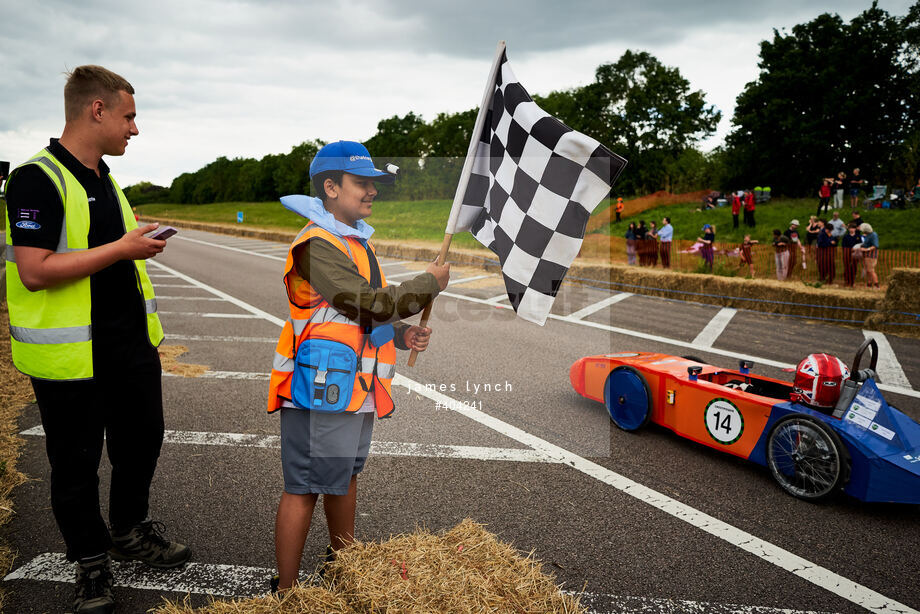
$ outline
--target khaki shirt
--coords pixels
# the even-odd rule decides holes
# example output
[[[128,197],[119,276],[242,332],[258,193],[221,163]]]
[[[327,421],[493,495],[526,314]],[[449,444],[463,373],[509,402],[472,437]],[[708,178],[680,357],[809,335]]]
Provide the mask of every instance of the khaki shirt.
[[[341,251],[326,240],[314,238],[295,249],[294,257],[297,273],[336,310],[363,326],[394,323],[396,348],[408,350],[403,336],[410,325],[398,321],[420,313],[424,308],[439,292],[439,286],[433,274],[425,272],[397,286],[374,289],[359,273],[356,265]]]

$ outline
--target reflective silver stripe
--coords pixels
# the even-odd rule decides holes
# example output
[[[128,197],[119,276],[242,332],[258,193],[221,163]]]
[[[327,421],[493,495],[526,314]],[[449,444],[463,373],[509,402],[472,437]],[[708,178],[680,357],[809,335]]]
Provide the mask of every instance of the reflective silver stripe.
[[[155,298],[145,300],[145,309],[147,314],[152,314],[157,312],[157,303]]]
[[[54,173],[60,181],[60,187],[62,194],[62,199],[66,201],[67,192],[66,183],[63,175],[61,171],[48,157],[43,156],[39,156],[23,164],[40,163]]]
[[[361,359],[360,372],[366,374],[372,374],[376,360],[374,357],[362,357]]]
[[[62,199],[62,203],[66,203],[67,193],[67,189],[66,182],[60,168],[56,165],[47,157],[43,156],[39,156],[29,161],[25,164],[37,163],[42,165],[53,173],[59,179]],[[64,217],[62,221],[58,244],[55,250],[56,253],[67,253],[75,251],[81,251],[86,248],[69,248],[67,241],[67,213],[65,204],[64,211]]]
[[[293,372],[294,370],[295,361],[292,359],[275,352],[272,368],[277,371],[284,372]]]
[[[337,239],[346,249],[350,258],[353,259],[353,255],[346,239],[331,232],[327,230],[327,232]],[[314,229],[311,225],[301,230],[301,232],[295,237],[294,242],[296,242],[304,236],[308,232]],[[320,228],[317,224],[317,228]]]
[[[15,255],[15,246],[11,245],[7,245],[5,252],[5,260],[14,263],[16,262]],[[56,251],[56,253],[72,252],[79,251],[84,251],[84,248],[68,248],[60,249],[60,246]]]
[[[14,326],[9,327],[12,338],[21,343],[40,344],[56,344],[85,342],[91,340],[91,326],[82,326],[59,328],[36,329]]]
[[[316,310],[312,316],[312,319],[315,324],[336,322],[344,324],[348,324],[358,326],[357,322],[350,319],[332,307],[323,307]]]
[[[309,323],[319,324],[326,323],[337,323],[358,326],[357,322],[349,318],[332,307],[327,306],[315,309],[309,320],[288,318],[292,325],[295,336],[300,336]]]
[[[341,237],[334,235],[345,247],[348,253],[350,259],[354,260],[354,258],[347,240],[342,237]]]
[[[383,363],[378,362],[377,367],[377,374],[379,378],[384,379],[392,379],[395,374],[396,368],[395,364]]]
[[[288,322],[290,322],[292,326],[293,330],[295,336],[299,337],[303,332],[306,326],[309,322],[309,320],[298,319],[288,318]]]
[[[66,207],[64,207],[64,215],[62,220],[60,232],[59,239],[56,249],[55,248],[56,253],[65,253],[68,251],[67,232],[67,214]]]
[[[294,240],[294,242],[295,242],[302,238],[305,234],[311,230],[311,228],[309,227],[305,227],[298,233]]]

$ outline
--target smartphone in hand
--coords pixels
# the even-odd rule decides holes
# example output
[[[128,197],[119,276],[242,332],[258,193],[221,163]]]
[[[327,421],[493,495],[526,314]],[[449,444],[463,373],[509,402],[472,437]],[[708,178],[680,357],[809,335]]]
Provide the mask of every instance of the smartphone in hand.
[[[144,235],[145,237],[157,240],[165,240],[176,234],[179,231],[175,228],[170,226],[164,226],[160,227],[153,231]]]

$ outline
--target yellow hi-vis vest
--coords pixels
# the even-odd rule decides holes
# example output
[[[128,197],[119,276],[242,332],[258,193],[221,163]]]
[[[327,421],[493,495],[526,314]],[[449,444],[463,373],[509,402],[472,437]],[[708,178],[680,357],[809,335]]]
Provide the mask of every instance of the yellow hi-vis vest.
[[[267,412],[273,412],[281,408],[283,401],[292,399],[291,386],[297,349],[306,338],[327,339],[347,344],[360,357],[351,398],[345,412],[355,412],[362,406],[370,389],[374,390],[377,416],[383,418],[391,414],[394,408],[391,389],[391,384],[395,371],[396,349],[392,340],[377,349],[365,340],[364,328],[336,310],[297,273],[294,258],[294,249],[314,238],[321,238],[335,246],[354,262],[360,275],[370,282],[372,269],[367,250],[359,240],[353,237],[340,237],[311,223],[303,228],[290,247],[285,264],[284,281],[288,296],[290,316],[284,325],[277,345],[271,375]],[[386,287],[386,281],[381,271],[381,286]]]
[[[24,286],[19,275],[10,232],[6,232],[6,280],[13,362],[17,369],[32,377],[49,380],[80,380],[93,378],[91,315],[91,284],[89,276],[33,292]],[[54,253],[65,253],[88,249],[90,217],[87,193],[74,175],[45,148],[31,159],[12,171],[8,182],[14,181],[17,169],[33,163],[46,173],[59,192],[63,204],[64,212],[60,238]],[[158,346],[165,337],[158,317],[153,287],[147,274],[145,260],[138,260],[134,262],[138,286],[144,301],[148,337],[153,346]],[[108,175],[120,204],[125,232],[138,227],[126,197],[113,178]],[[16,222],[8,210],[8,218],[11,223]],[[125,309],[140,308],[134,305],[125,305]]]

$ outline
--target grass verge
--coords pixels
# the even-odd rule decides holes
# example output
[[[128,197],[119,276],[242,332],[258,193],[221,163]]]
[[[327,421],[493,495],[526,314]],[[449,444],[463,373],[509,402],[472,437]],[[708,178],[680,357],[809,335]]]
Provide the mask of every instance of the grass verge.
[[[32,398],[32,391],[27,377],[16,370],[12,363],[10,351],[10,337],[3,333],[0,337],[0,403],[0,529],[10,521],[14,513],[10,495],[14,488],[26,481],[26,477],[15,468],[23,441],[17,434],[18,418],[22,409]],[[16,554],[4,540],[0,539],[0,579],[11,570]],[[5,332],[10,324],[5,298],[0,304],[0,330]],[[0,586],[0,612],[4,611],[6,590]]]

